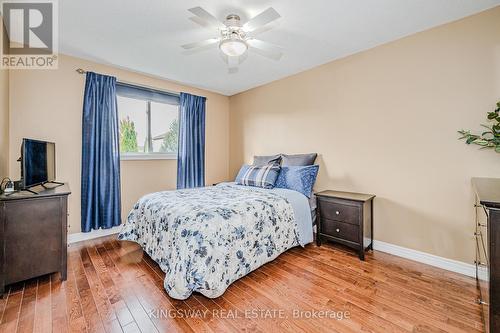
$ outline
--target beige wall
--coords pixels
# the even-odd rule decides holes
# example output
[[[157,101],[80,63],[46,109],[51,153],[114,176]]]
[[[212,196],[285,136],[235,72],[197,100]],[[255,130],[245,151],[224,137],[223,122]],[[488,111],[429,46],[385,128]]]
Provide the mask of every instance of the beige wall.
[[[9,120],[9,71],[4,69],[0,69],[0,180],[7,176],[8,176],[8,158],[9,146],[8,142],[9,138],[9,126],[8,128]]]
[[[13,178],[19,179],[19,163],[15,161],[19,156],[22,137],[36,138],[56,142],[57,179],[61,181],[69,181],[73,193],[70,197],[70,233],[80,232],[80,195],[82,103],[85,80],[85,76],[76,73],[74,69],[79,68],[115,76],[120,80],[172,91],[183,91],[207,97],[206,136],[206,184],[226,180],[228,176],[229,146],[229,101],[228,97],[206,91],[183,86],[170,82],[72,57],[60,55],[58,70],[11,70],[10,75],[10,173]],[[122,187],[122,215],[123,219],[139,197],[150,192],[176,188],[176,160],[150,160],[148,161],[121,161]]]
[[[486,112],[491,111],[500,97],[500,6],[492,10],[348,57],[240,94],[230,98],[230,174],[234,176],[242,163],[251,162],[253,154],[319,152],[320,171],[316,190],[331,189],[376,193],[375,212],[375,239],[449,258],[471,263],[473,259],[473,213],[470,180],[472,176],[500,177],[500,155],[491,151],[480,151],[457,140],[457,129],[468,128],[481,131],[479,124],[485,122]]]
[[[9,138],[9,125],[8,127],[9,119],[9,71],[5,69],[0,69],[0,180],[7,176],[8,176],[8,156],[9,146],[8,142]],[[0,17],[0,29],[5,29],[1,15]]]

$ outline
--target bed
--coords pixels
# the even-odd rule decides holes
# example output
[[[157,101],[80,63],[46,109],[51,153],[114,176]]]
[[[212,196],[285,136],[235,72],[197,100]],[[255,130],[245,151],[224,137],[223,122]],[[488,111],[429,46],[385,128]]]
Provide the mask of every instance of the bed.
[[[310,203],[306,196],[293,190],[279,188],[269,189],[238,185],[234,183],[223,183],[216,186],[192,189],[159,192],[146,195],[137,202],[130,213],[117,239],[137,242],[150,257],[158,263],[160,268],[166,273],[164,284],[165,289],[170,296],[176,299],[186,299],[195,291],[212,298],[222,295],[230,284],[278,256],[292,247],[305,245],[313,240]]]

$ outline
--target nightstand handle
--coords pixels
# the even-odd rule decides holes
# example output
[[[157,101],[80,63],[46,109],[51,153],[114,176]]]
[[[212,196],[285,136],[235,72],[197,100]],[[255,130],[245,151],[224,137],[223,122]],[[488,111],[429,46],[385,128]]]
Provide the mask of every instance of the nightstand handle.
[[[337,233],[341,231],[340,230],[338,227],[336,230]]]
[[[339,215],[340,214],[339,211],[334,212],[337,214],[335,215]]]

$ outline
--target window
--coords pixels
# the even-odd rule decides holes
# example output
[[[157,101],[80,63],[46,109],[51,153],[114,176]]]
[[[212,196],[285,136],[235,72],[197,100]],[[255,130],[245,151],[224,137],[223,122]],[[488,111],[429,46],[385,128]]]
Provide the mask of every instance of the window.
[[[122,159],[168,159],[177,157],[179,99],[178,95],[168,93],[150,89],[121,83],[117,83],[117,104],[119,120],[120,144],[120,153]]]

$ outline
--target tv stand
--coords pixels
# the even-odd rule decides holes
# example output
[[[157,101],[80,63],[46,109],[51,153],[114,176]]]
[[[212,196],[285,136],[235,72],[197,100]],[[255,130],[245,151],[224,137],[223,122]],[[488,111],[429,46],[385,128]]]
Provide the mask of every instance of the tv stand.
[[[18,191],[26,191],[36,195],[38,195],[38,193],[28,188],[24,188],[26,189],[21,189]],[[15,193],[14,191],[13,193]]]
[[[65,183],[54,181],[48,181],[43,183],[40,185],[46,189],[54,188],[57,187],[65,185],[63,184]],[[44,186],[47,184],[55,184],[58,186],[48,188],[48,187]]]
[[[40,194],[28,188],[23,188],[25,189],[19,189],[15,191],[8,193],[4,193],[5,198],[10,196],[24,191],[29,192],[32,194],[36,195]]]
[[[65,183],[54,181],[49,181],[45,182],[40,184],[38,184],[44,188],[44,190],[48,190],[52,189],[65,185]],[[37,196],[39,193],[31,189],[31,188],[39,185],[35,185],[35,186],[19,189],[15,191],[10,193],[6,193],[5,196],[10,196],[10,195],[24,191],[28,192]],[[46,184],[56,184],[56,186],[51,187],[47,187]]]

